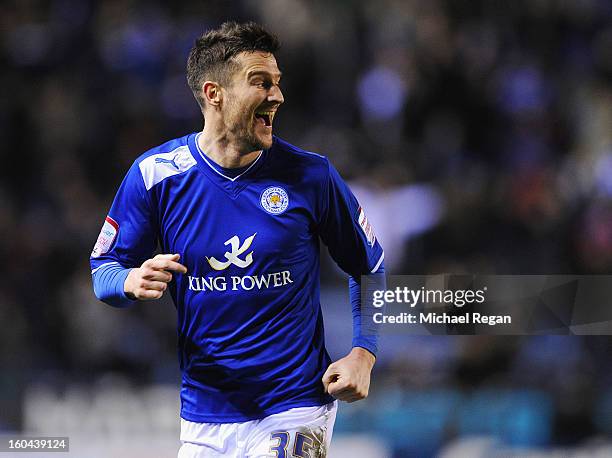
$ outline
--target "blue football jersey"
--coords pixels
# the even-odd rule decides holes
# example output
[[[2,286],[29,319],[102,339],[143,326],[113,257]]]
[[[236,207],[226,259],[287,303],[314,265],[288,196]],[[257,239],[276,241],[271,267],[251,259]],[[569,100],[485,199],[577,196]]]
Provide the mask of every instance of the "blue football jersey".
[[[110,266],[137,267],[152,256],[159,244],[162,253],[178,253],[188,270],[186,274],[174,273],[168,289],[178,310],[178,349],[182,374],[181,417],[198,422],[238,422],[260,418],[295,407],[321,405],[334,400],[324,391],[321,379],[331,361],[324,344],[324,331],[319,295],[319,239],[326,244],[332,257],[343,270],[355,278],[376,271],[383,261],[383,253],[363,210],[338,173],[324,156],[304,151],[276,137],[271,148],[263,151],[253,163],[235,176],[227,175],[198,148],[197,132],[166,143],[147,152],[136,160],[120,186],[91,257],[93,276]],[[376,351],[371,339],[357,337],[352,344]]]

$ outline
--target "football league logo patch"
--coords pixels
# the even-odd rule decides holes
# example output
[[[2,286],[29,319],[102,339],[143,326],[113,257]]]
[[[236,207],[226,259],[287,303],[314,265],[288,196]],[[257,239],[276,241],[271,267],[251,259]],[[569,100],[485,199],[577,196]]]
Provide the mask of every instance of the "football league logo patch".
[[[367,218],[363,209],[359,206],[358,213],[358,223],[363,232],[366,237],[368,244],[373,247],[376,240],[376,237],[373,229]]]
[[[95,245],[91,255],[94,259],[108,252],[110,249],[117,235],[119,228],[118,223],[109,216],[107,216],[104,223]]]
[[[260,201],[263,208],[269,213],[276,215],[283,213],[287,209],[289,201],[288,194],[283,188],[276,186],[272,187],[269,187],[263,191]]]

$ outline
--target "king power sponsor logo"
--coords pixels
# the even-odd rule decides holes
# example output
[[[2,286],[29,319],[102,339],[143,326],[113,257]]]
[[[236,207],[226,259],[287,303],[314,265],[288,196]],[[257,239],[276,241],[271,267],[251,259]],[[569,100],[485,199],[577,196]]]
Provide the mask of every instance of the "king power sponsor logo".
[[[293,283],[290,270],[266,273],[260,275],[204,276],[188,276],[189,286],[189,290],[198,292],[215,291],[260,290],[280,287]],[[224,243],[225,247],[229,245],[231,250],[224,253],[225,260],[220,261],[214,257],[206,257],[207,262],[212,269],[218,271],[222,271],[233,265],[239,268],[243,269],[251,265],[253,261],[254,250],[252,250],[245,255],[244,254],[251,247],[257,233],[255,233],[247,238],[241,243],[239,238],[236,234]]]
[[[253,260],[253,251],[252,251],[246,255],[245,259],[240,259],[239,256],[249,249],[256,235],[256,233],[246,239],[241,246],[238,236],[234,236],[227,240],[223,245],[230,245],[232,251],[224,254],[227,261],[219,261],[213,257],[206,257],[209,264],[214,270],[224,270],[233,264],[240,268],[244,268],[252,264]]]
[[[260,290],[281,287],[293,282],[289,270],[279,272],[269,273],[262,275],[232,276],[228,277],[224,276],[211,277],[211,276],[206,277],[188,276],[189,284],[189,290],[206,292],[207,291],[233,291],[242,290],[246,291],[255,290]]]

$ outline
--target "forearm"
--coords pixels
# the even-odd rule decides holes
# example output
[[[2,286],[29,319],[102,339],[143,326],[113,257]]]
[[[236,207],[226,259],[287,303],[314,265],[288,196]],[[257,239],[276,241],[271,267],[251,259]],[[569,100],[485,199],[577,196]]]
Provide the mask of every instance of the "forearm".
[[[124,289],[125,280],[130,272],[131,268],[125,268],[118,263],[110,263],[101,266],[92,272],[92,277],[94,292],[98,299],[114,307],[126,307],[130,305],[134,302],[125,294]]]
[[[378,350],[378,337],[377,328],[367,321],[372,319],[372,309],[371,305],[362,306],[361,299],[361,278],[349,276],[349,295],[352,309],[353,325],[353,332],[352,347],[355,348],[359,347],[365,349],[375,357]],[[377,271],[370,275],[378,275],[384,278],[384,265],[381,264]]]

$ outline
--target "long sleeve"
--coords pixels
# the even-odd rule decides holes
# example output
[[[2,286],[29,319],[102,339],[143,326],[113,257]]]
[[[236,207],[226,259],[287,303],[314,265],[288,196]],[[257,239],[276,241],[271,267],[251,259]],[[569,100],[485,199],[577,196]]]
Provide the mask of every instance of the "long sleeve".
[[[322,240],[327,246],[331,256],[341,269],[355,278],[359,276],[376,272],[384,259],[384,253],[367,218],[365,211],[359,204],[355,197],[333,166],[329,163],[329,173],[323,194],[322,215],[319,225],[319,232]]]
[[[378,349],[376,332],[370,326],[364,325],[369,318],[363,314],[371,309],[361,305],[361,275],[384,275],[384,253],[365,214],[364,210],[333,166],[329,165],[329,177],[327,182],[322,206],[324,210],[320,225],[320,234],[323,241],[328,247],[330,253],[335,262],[349,275],[349,293],[353,318],[353,347],[358,346],[366,349],[375,355]]]
[[[118,307],[124,307],[129,305],[133,302],[124,293],[124,283],[130,269],[139,266],[152,255],[157,243],[157,232],[156,216],[147,194],[141,172],[137,164],[133,164],[122,183],[116,195],[108,215],[105,219],[104,223],[90,258],[93,285],[96,296],[102,301],[110,305]]]
[[[352,346],[364,348],[376,356],[378,349],[378,329],[370,323],[365,324],[367,320],[371,320],[373,308],[371,303],[362,307],[361,278],[350,276],[348,281],[349,287],[349,294],[352,311],[353,329]],[[381,281],[384,282],[384,261],[373,275],[381,276]]]
[[[124,286],[125,280],[131,269],[123,267],[117,263],[109,263],[101,266],[92,273],[93,286],[96,297],[100,300],[110,305],[117,307],[127,307],[134,303],[124,292]]]

